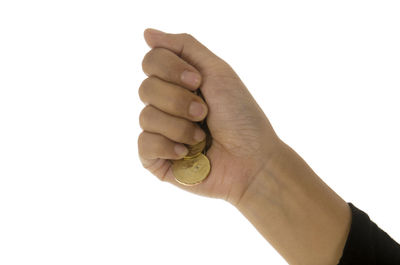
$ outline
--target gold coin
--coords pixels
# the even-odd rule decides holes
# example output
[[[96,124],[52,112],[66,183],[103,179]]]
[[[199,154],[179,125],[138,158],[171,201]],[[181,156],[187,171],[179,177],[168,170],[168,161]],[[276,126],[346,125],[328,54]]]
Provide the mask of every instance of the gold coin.
[[[181,184],[189,186],[198,184],[202,182],[208,175],[210,171],[210,163],[207,157],[201,153],[194,158],[186,159],[174,160],[172,166],[172,171],[175,177],[175,180]]]
[[[204,139],[204,140],[194,145],[186,145],[189,151],[187,155],[183,158],[192,158],[196,156],[202,152],[206,145],[206,139]]]

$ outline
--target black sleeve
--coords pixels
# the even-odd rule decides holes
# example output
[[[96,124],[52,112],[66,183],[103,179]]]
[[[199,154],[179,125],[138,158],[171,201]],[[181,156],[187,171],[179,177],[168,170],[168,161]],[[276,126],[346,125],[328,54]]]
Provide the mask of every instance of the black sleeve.
[[[348,203],[351,209],[352,217],[351,225],[348,237],[340,260],[338,265],[400,265],[400,245],[390,237],[387,233],[382,230],[373,222],[372,222],[367,214],[356,207],[352,203]]]

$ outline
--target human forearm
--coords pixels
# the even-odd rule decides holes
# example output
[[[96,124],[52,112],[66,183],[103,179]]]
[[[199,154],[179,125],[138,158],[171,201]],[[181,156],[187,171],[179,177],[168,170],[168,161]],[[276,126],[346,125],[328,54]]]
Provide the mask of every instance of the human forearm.
[[[147,104],[140,114],[139,121],[143,130],[138,139],[138,149],[140,158],[144,166],[161,180],[169,182],[191,192],[217,198],[224,198],[236,206],[257,228],[290,264],[334,264],[341,252],[345,241],[350,219],[350,210],[345,202],[324,184],[300,157],[287,146],[276,141],[276,135],[266,116],[240,78],[228,64],[189,34],[171,34],[149,29],[143,33],[148,45],[152,48],[145,56],[142,63],[143,70],[148,75],[139,88],[139,95],[142,101]],[[197,125],[193,123],[205,118],[212,138],[212,145],[206,152],[211,165],[210,173],[203,182],[195,186],[184,186],[176,180],[171,167],[171,160],[181,159],[187,150],[183,144],[192,145]],[[194,116],[190,110],[193,101],[201,104],[203,111]],[[199,78],[190,79],[182,75],[188,71]],[[201,90],[204,100],[193,93],[197,89]],[[269,156],[279,149],[279,155]],[[268,163],[263,160],[272,156]],[[190,170],[198,169],[197,165]]]
[[[351,221],[351,212],[348,204],[323,182],[297,153],[287,145],[282,142],[282,147],[266,164],[262,172],[255,177],[239,202],[235,205],[238,209],[257,229],[263,236],[285,259],[290,264],[305,264],[309,265],[316,264],[337,265],[347,238]]]

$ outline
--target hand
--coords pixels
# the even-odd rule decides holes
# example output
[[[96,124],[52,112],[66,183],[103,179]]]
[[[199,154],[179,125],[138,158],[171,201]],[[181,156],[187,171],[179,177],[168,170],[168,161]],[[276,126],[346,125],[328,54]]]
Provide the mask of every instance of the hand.
[[[138,142],[139,156],[144,167],[161,180],[166,181],[186,190],[200,195],[224,199],[235,205],[243,195],[250,184],[268,163],[269,158],[278,150],[281,142],[275,133],[267,118],[238,76],[226,62],[214,54],[192,36],[188,34],[169,34],[150,29],[145,29],[144,36],[147,43],[152,49],[145,56],[142,63],[143,70],[148,77],[144,80],[139,88],[139,96],[146,105],[140,114],[139,118],[140,126],[144,131],[139,135]],[[207,115],[206,120],[213,140],[212,145],[206,152],[211,164],[211,170],[208,177],[200,184],[193,186],[185,186],[175,181],[171,168],[171,162],[167,159],[180,159],[186,154],[187,150],[182,143],[193,144],[199,142],[204,134],[195,122],[202,120]],[[192,79],[188,76],[182,80],[181,75],[186,69],[192,73]],[[192,92],[200,88],[206,102]],[[192,101],[202,104],[192,107],[195,115],[191,115],[189,106]]]

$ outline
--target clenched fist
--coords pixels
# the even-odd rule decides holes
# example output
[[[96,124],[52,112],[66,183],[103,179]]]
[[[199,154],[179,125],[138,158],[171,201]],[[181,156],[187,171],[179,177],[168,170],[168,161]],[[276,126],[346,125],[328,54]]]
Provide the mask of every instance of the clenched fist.
[[[235,205],[258,175],[268,164],[269,158],[279,149],[282,143],[275,133],[267,118],[238,76],[229,65],[189,34],[170,34],[147,28],[144,32],[145,41],[152,48],[144,57],[142,64],[143,71],[148,76],[139,87],[139,97],[146,105],[141,112],[139,118],[140,125],[143,130],[138,139],[139,156],[144,167],[161,180],[169,182],[184,189],[201,195],[225,199]],[[211,170],[208,177],[200,184],[193,186],[183,186],[174,179],[169,159],[179,159],[185,156],[187,149],[183,144],[195,144],[204,139],[206,133],[195,123],[205,118],[213,140],[207,154],[211,164]],[[205,100],[193,93],[196,89],[200,89]]]

